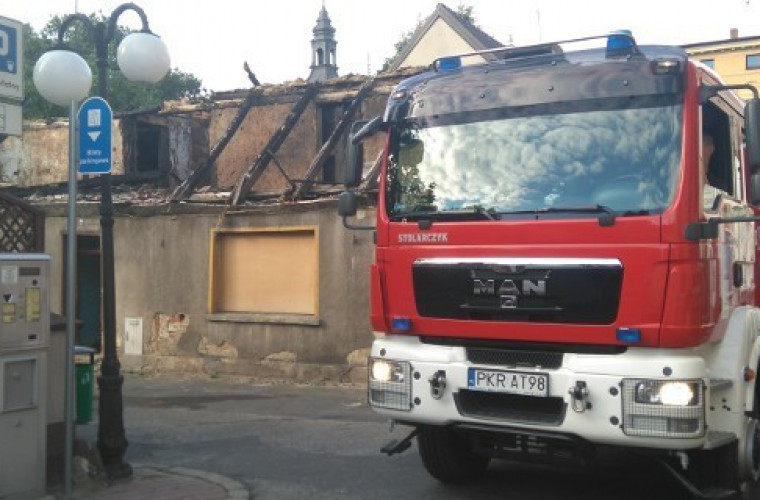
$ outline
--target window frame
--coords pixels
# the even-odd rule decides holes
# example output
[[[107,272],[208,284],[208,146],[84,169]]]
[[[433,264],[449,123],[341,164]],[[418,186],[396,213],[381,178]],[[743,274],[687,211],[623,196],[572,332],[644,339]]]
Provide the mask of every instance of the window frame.
[[[760,70],[760,53],[754,53],[752,54],[746,54],[745,59],[745,70]],[[753,62],[751,66],[750,62],[751,58]]]
[[[320,322],[320,316],[319,303],[320,299],[319,266],[320,259],[319,252],[320,243],[319,232],[319,226],[313,225],[299,226],[226,228],[211,230],[210,236],[207,317],[208,321],[220,321],[244,323],[292,324],[297,325],[318,326]],[[220,247],[222,240],[225,236],[256,235],[267,236],[303,233],[312,233],[314,244],[314,252],[312,264],[314,276],[313,305],[312,312],[305,313],[293,312],[259,311],[225,311],[219,307],[219,291],[222,269],[219,262],[222,252]]]
[[[742,128],[741,121],[737,112],[722,95],[719,94],[710,99],[709,104],[715,112],[720,113],[725,121],[721,126],[722,130],[719,136],[713,136],[716,143],[716,153],[724,157],[717,160],[723,172],[725,185],[731,188],[730,193],[717,186],[714,192],[740,203],[747,203],[746,194],[744,162],[741,154]],[[717,207],[713,202],[712,206],[703,205],[704,213],[714,213]],[[704,130],[704,103],[700,108],[700,127]],[[714,153],[713,162],[717,158]],[[722,146],[718,146],[718,142],[722,143]]]

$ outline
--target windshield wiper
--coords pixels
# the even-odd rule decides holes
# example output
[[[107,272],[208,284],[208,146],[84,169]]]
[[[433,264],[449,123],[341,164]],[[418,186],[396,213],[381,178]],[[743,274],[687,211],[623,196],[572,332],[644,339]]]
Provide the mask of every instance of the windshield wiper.
[[[456,219],[475,219],[498,220],[498,214],[494,213],[493,209],[486,209],[479,205],[475,205],[464,209],[439,211],[435,210],[423,210],[404,213],[391,216],[391,220],[397,221],[402,220],[416,221],[423,220],[445,220],[449,218]]]
[[[618,214],[615,210],[605,205],[597,204],[596,205],[568,207],[549,207],[531,210],[526,210],[506,212],[501,213],[516,214],[534,214],[565,213],[599,213],[598,221],[601,226],[609,226],[613,225]]]

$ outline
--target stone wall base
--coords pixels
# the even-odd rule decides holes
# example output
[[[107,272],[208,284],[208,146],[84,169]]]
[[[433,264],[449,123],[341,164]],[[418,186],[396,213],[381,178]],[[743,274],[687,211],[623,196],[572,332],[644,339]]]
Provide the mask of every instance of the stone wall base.
[[[367,367],[360,365],[338,365],[310,364],[291,361],[256,361],[237,358],[187,357],[149,354],[141,355],[132,355],[120,354],[120,360],[123,372],[153,375],[165,373],[193,375],[203,374],[213,377],[235,376],[250,377],[255,380],[297,383],[335,383],[365,385],[367,378]]]

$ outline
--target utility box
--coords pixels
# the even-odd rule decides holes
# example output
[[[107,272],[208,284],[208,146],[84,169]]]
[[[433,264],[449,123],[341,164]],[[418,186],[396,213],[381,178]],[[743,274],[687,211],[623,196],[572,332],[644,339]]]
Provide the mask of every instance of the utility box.
[[[47,369],[47,352],[49,344],[49,256],[41,254],[0,254],[0,499],[35,498],[45,494]]]

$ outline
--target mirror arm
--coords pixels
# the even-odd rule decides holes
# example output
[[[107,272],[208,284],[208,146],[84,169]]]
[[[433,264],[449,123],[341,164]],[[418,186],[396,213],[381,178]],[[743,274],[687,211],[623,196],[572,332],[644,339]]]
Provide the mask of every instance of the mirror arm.
[[[383,120],[381,116],[378,116],[365,123],[356,133],[351,136],[351,143],[355,145],[359,143],[366,138],[378,132],[382,129],[383,124]]]
[[[685,238],[690,241],[698,241],[706,239],[716,239],[718,235],[717,228],[718,224],[731,223],[760,222],[760,217],[722,217],[718,218],[711,218],[706,221],[687,224],[685,230]]]
[[[699,100],[700,104],[704,104],[709,101],[709,99],[715,96],[719,91],[726,90],[748,90],[752,92],[755,99],[760,98],[757,90],[754,86],[747,84],[737,84],[733,85],[701,85],[699,88]]]
[[[377,226],[367,226],[350,224],[348,221],[348,216],[344,216],[342,217],[343,225],[344,227],[351,230],[375,230]]]

